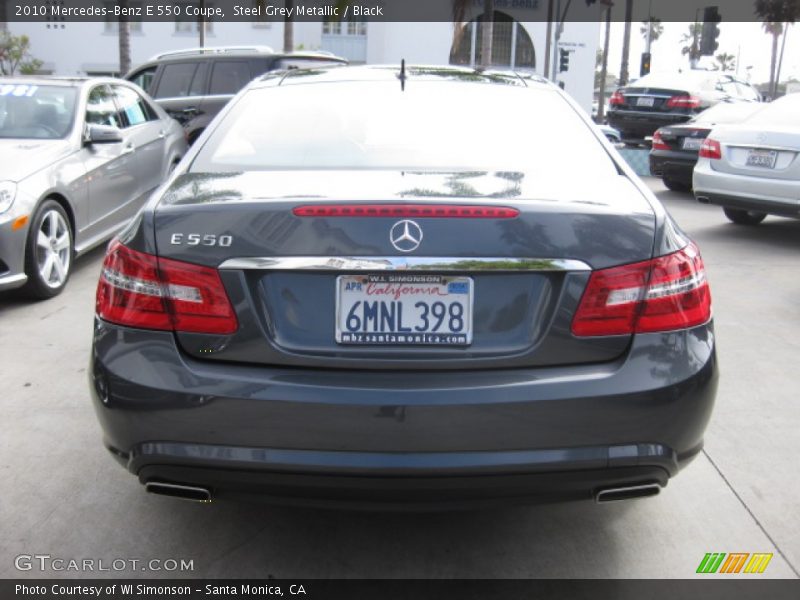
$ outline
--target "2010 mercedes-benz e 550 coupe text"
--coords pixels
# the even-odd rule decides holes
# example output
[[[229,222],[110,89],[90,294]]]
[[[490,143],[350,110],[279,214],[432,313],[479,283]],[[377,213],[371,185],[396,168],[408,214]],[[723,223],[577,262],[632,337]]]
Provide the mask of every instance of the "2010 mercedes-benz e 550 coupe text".
[[[250,84],[222,112],[160,191],[108,249],[98,289],[90,383],[107,448],[152,492],[200,500],[248,494],[281,502],[409,508],[580,498],[611,500],[655,494],[700,451],[718,383],[709,289],[699,251],[566,94],[537,76],[452,68],[344,67],[270,74]],[[476,120],[486,106],[502,107],[502,116]]]

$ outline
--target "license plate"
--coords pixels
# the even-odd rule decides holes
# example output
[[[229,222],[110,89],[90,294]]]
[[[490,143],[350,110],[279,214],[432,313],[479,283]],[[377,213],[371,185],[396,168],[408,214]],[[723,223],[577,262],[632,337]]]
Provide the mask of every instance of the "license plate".
[[[747,155],[746,164],[748,166],[752,166],[773,169],[775,164],[777,156],[777,151],[765,150],[750,150]]]
[[[336,290],[336,342],[340,344],[363,345],[421,346],[466,346],[472,343],[472,316],[473,282],[472,278],[422,274],[376,274],[372,275],[345,275],[337,277]]]
[[[650,107],[654,106],[654,98],[652,97],[639,97],[637,100],[637,106]]]
[[[699,150],[703,143],[704,139],[702,138],[693,138],[687,137],[683,139],[682,148],[686,150]]]

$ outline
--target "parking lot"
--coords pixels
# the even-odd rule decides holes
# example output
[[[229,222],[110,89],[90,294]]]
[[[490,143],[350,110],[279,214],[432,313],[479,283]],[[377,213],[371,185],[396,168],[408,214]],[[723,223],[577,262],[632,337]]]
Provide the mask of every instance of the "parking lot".
[[[89,576],[81,573],[18,571],[13,563],[19,554],[46,554],[68,560],[193,560],[193,572],[140,571],[102,572],[93,575],[228,577],[549,577],[690,578],[706,552],[763,552],[775,554],[764,574],[750,577],[800,577],[800,514],[798,510],[797,437],[800,425],[797,373],[800,350],[800,221],[769,217],[761,226],[750,228],[731,225],[718,207],[699,205],[691,196],[667,191],[658,179],[647,179],[650,186],[702,250],[712,287],[721,374],[716,410],[707,434],[705,452],[656,498],[603,505],[577,503],[468,512],[417,514],[356,513],[225,503],[200,505],[146,494],[135,479],[107,455],[89,400],[87,377],[95,287],[103,255],[100,248],[78,260],[66,291],[51,301],[31,303],[0,294],[0,357],[4,390],[0,428],[0,522],[4,523],[0,552],[0,577]]]

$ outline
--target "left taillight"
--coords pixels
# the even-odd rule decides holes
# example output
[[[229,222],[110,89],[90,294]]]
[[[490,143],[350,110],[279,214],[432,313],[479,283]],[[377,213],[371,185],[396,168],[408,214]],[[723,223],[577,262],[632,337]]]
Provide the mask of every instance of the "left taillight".
[[[113,323],[139,328],[215,334],[232,334],[238,329],[238,322],[217,270],[207,267],[158,257],[130,249],[115,240],[110,246],[104,261],[96,298],[96,312],[99,317]]]
[[[656,131],[653,135],[652,142],[652,146],[651,146],[653,150],[670,150],[669,145],[664,142],[662,135],[660,131]]]
[[[702,259],[697,246],[691,243],[680,251],[647,261],[594,271],[589,280],[572,324],[572,333],[577,336],[600,336],[669,331],[688,328],[707,322],[711,316],[711,299]]]
[[[710,138],[706,138],[701,145],[699,152],[699,157],[706,158],[714,160],[718,160],[722,158],[721,147],[718,141]]]

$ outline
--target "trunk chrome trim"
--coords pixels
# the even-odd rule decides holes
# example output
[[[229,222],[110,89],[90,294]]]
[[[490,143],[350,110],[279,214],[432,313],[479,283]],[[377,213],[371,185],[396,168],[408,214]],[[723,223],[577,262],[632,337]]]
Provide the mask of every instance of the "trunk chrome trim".
[[[290,257],[252,257],[232,258],[224,261],[218,268],[224,270],[286,270],[359,271],[363,270],[384,271],[508,271],[590,271],[592,267],[583,261],[572,259],[492,257],[424,257],[406,256],[360,257],[288,256]]]

